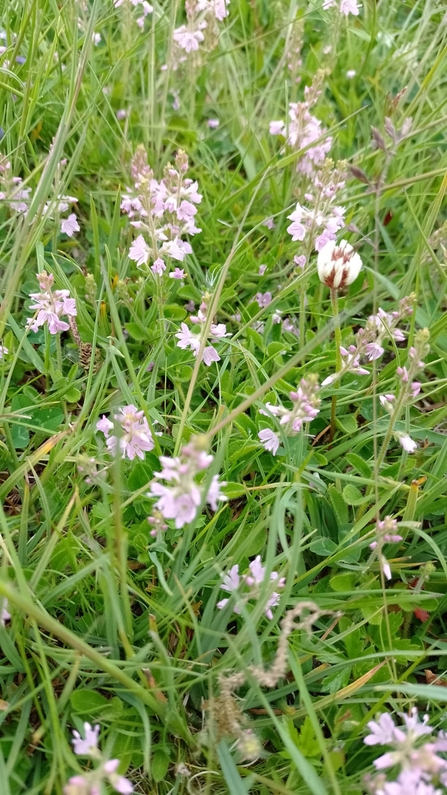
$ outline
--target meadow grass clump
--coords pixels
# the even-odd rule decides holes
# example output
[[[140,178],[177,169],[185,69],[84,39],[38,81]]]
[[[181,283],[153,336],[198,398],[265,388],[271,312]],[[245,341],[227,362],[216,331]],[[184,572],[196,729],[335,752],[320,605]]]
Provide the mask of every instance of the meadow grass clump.
[[[283,0],[69,0],[63,3],[12,0],[0,9],[0,495],[0,795],[190,794],[441,795],[447,788],[447,677],[445,673],[447,395],[445,66],[447,57],[445,11],[437,0],[312,0],[300,4]]]

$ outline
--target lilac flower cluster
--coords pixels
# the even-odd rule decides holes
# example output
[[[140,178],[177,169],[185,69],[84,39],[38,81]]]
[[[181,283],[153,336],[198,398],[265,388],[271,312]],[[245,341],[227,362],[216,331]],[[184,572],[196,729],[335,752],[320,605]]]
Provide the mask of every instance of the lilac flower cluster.
[[[336,239],[337,232],[344,227],[344,216],[346,211],[344,206],[334,204],[335,199],[345,186],[345,178],[340,168],[334,168],[333,161],[326,157],[323,167],[313,178],[314,192],[305,192],[304,197],[311,207],[306,207],[298,202],[295,209],[288,217],[292,222],[287,229],[292,238],[292,242],[306,240],[307,247],[314,248],[319,253],[327,243]]]
[[[54,283],[54,276],[44,271],[36,276],[42,292],[30,294],[30,298],[34,301],[30,305],[30,310],[34,310],[37,314],[27,320],[27,326],[32,332],[37,332],[40,327],[47,324],[50,333],[54,335],[60,332],[68,330],[70,327],[68,323],[59,319],[64,315],[74,318],[77,314],[75,299],[71,298],[68,290],[58,290],[52,291],[52,287]]]
[[[142,232],[130,247],[129,258],[137,263],[137,268],[152,262],[150,269],[155,277],[162,276],[166,269],[166,257],[182,262],[186,255],[192,253],[192,248],[189,242],[182,238],[186,235],[197,235],[201,230],[195,225],[196,205],[201,202],[202,197],[198,192],[198,183],[184,176],[188,169],[188,157],[180,150],[175,159],[175,168],[169,164],[165,169],[163,178],[159,181],[154,179],[153,172],[147,161],[147,154],[144,147],[139,146],[132,162],[132,176],[134,180],[134,191],[124,195],[120,209],[130,217],[132,226]],[[180,273],[170,274],[173,278],[184,278],[184,272],[177,269]]]
[[[190,316],[190,321],[200,329],[199,334],[194,334],[184,322],[181,325],[181,330],[174,335],[178,339],[177,346],[182,349],[190,349],[196,358],[203,341],[203,336],[206,332],[207,316],[208,309],[207,302],[207,296],[204,296],[197,315]],[[228,332],[227,334],[225,324],[214,324],[212,323],[209,328],[209,339],[214,343],[232,335]],[[213,345],[206,345],[203,350],[202,356],[202,360],[208,367],[214,362],[220,361],[221,357]]]
[[[442,795],[439,786],[447,787],[447,760],[438,754],[447,752],[447,732],[440,731],[433,737],[435,731],[428,723],[429,718],[427,714],[419,721],[417,709],[413,708],[409,715],[398,713],[404,724],[397,726],[389,713],[380,714],[375,721],[371,721],[367,724],[370,732],[364,739],[364,743],[369,746],[389,746],[393,749],[388,751],[374,761],[374,765],[377,771],[383,771],[398,767],[399,771],[395,780],[387,781],[386,773],[380,773],[366,782],[369,790],[376,795]],[[429,741],[420,744],[420,738],[432,735]]]
[[[60,231],[69,237],[73,237],[76,232],[80,231],[80,227],[75,212],[70,212],[68,216],[61,219]],[[77,198],[70,196],[59,196],[56,205],[58,216],[62,216],[65,213],[70,210],[70,206],[77,203]],[[47,202],[44,206],[43,212],[47,219],[54,219],[54,209],[51,202]]]
[[[7,609],[8,605],[8,600],[4,598],[0,600],[0,626],[4,627],[6,622],[10,620],[11,616]]]
[[[386,337],[400,342],[405,340],[405,332],[397,325],[412,314],[416,295],[412,294],[400,301],[398,310],[389,314],[379,307],[377,314],[369,317],[364,329],[360,329],[356,335],[356,344],[346,347],[339,347],[342,359],[342,367],[339,372],[329,376],[322,382],[322,387],[332,384],[348,372],[360,375],[368,375],[369,371],[359,364],[362,357],[369,361],[378,360],[384,353],[383,343]],[[348,283],[352,276],[352,272],[346,276],[330,275],[331,280],[335,285],[340,278],[345,280],[344,284]],[[320,255],[325,255],[325,249]],[[323,262],[321,269],[323,275]]]
[[[287,436],[293,436],[300,432],[305,422],[311,422],[319,413],[320,398],[318,396],[318,378],[311,374],[303,378],[296,390],[289,393],[292,401],[292,408],[286,408],[280,405],[265,404],[265,409],[260,409],[260,414],[280,418],[279,422]],[[279,434],[269,428],[259,431],[258,436],[265,449],[276,455],[280,442]]]
[[[359,16],[360,6],[357,2],[357,0],[339,0],[338,4],[337,6],[336,0],[324,0],[323,5],[323,10],[326,10],[332,6],[336,6],[341,14],[347,15],[352,14],[355,16]]]
[[[320,86],[322,82],[323,74],[318,72],[312,85],[304,88],[304,101],[297,103],[289,103],[289,122],[279,121],[271,121],[269,128],[270,134],[283,136],[286,140],[287,145],[297,150],[307,149],[297,161],[297,171],[309,177],[313,177],[323,162],[332,145],[332,138],[328,136],[321,141],[318,140],[323,137],[326,132],[321,123],[310,111],[321,93]]]
[[[11,163],[4,158],[0,162],[0,182],[3,189],[0,192],[0,202],[4,201],[12,211],[18,215],[25,214],[27,211],[32,189],[23,187],[23,181],[21,177],[15,177],[11,175]],[[60,231],[70,237],[80,230],[79,224],[75,213],[71,212],[68,216],[61,219]],[[70,196],[58,196],[56,204],[58,216],[61,216],[69,210],[70,206],[77,203],[77,198]],[[54,219],[54,204],[50,202],[46,202],[43,208],[43,216],[49,219]],[[61,167],[67,161],[61,161]]]
[[[18,215],[23,214],[27,212],[29,199],[32,189],[23,187],[23,181],[21,177],[13,177],[11,171],[11,164],[6,158],[0,159],[0,182],[2,189],[0,192],[0,202],[5,202],[10,209]]]
[[[154,508],[167,520],[175,520],[175,526],[178,530],[196,518],[199,506],[205,501],[215,512],[218,507],[218,502],[226,500],[225,496],[221,494],[221,487],[226,483],[220,483],[217,475],[213,476],[210,483],[203,480],[203,474],[210,466],[213,460],[212,456],[199,449],[194,441],[183,447],[181,456],[172,458],[160,455],[160,461],[163,469],[155,474],[155,479],[151,484],[148,496],[157,498]],[[157,530],[156,523],[149,519],[155,530]],[[167,486],[159,481],[166,480]],[[202,480],[198,482],[200,475]]]
[[[388,515],[383,521],[377,521],[376,528],[376,539],[369,546],[374,551],[374,555],[379,561],[386,579],[391,579],[391,571],[390,566],[383,552],[383,545],[387,543],[396,543],[402,540],[402,536],[397,533],[398,525],[397,521]]]
[[[211,49],[217,44],[217,37],[215,27],[216,21],[220,22],[228,16],[228,7],[230,0],[186,0],[185,5],[187,23],[175,29],[173,34],[174,54],[174,68],[178,68],[180,64],[187,60],[187,56],[198,51],[201,45],[207,40],[207,49]]]
[[[129,795],[134,792],[133,786],[129,780],[117,773],[119,759],[105,760],[98,746],[100,725],[91,726],[87,721],[84,725],[84,736],[74,729],[72,742],[74,753],[79,756],[86,756],[99,763],[97,767],[82,774],[71,777],[63,789],[64,795],[99,795],[103,790],[103,783],[108,782],[119,795]]]
[[[425,363],[421,360],[429,351],[428,338],[429,340],[429,331],[424,329],[417,332],[414,339],[415,344],[409,348],[407,365],[398,367],[396,371],[399,383],[399,388],[396,394],[392,393],[388,393],[379,397],[382,407],[392,416],[399,413],[404,406],[412,403],[419,394],[421,390],[421,382],[414,380],[417,373],[425,367]],[[417,444],[408,434],[395,432],[395,436],[405,451],[411,453],[415,452],[417,448]]]
[[[145,452],[151,451],[154,447],[154,441],[147,421],[142,410],[138,410],[135,405],[131,404],[119,409],[118,413],[114,415],[115,424],[104,415],[96,424],[96,429],[103,433],[107,440],[107,447],[113,455],[119,450],[123,456],[131,460],[137,457],[144,460]],[[121,432],[117,435],[110,435],[110,432],[118,425]]]
[[[153,6],[146,0],[114,0],[114,7],[117,8],[124,5],[126,3],[131,6],[139,10],[141,6],[142,15],[137,18],[136,21],[137,25],[141,28],[144,28],[145,17],[153,12]]]
[[[235,594],[234,612],[238,614],[241,612],[240,606],[240,602],[245,603],[253,599],[258,600],[260,595],[261,587],[265,580],[275,583],[275,587],[280,589],[284,587],[285,583],[285,578],[280,578],[277,572],[273,572],[267,577],[265,568],[262,564],[260,554],[254,560],[250,562],[248,572],[242,576],[239,573],[239,568],[238,564],[234,565],[224,576],[221,588],[231,594]],[[265,615],[269,619],[273,618],[272,608],[278,605],[280,597],[279,592],[275,591],[269,595],[264,608]],[[217,608],[222,609],[227,605],[230,600],[229,598],[225,598],[217,603]]]

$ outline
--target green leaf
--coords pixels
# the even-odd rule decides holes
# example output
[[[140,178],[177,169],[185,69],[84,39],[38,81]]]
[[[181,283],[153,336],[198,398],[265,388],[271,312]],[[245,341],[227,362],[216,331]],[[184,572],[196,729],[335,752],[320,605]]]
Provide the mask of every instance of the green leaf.
[[[246,494],[245,487],[241,484],[234,482],[228,482],[222,489],[223,494],[229,499],[234,499],[242,496]]]
[[[328,496],[337,519],[338,525],[344,525],[348,523],[349,519],[348,511],[346,503],[341,493],[334,485],[330,485],[327,491]]]
[[[74,691],[70,697],[70,702],[75,713],[83,715],[88,715],[96,713],[107,707],[109,703],[106,698],[94,690],[88,689]]]
[[[355,435],[358,429],[356,417],[352,414],[346,414],[348,415],[337,416],[336,421],[337,426],[345,433],[349,435]]]
[[[357,580],[357,576],[352,573],[341,573],[337,574],[330,578],[329,582],[332,589],[338,592],[348,592],[353,591]]]
[[[65,400],[69,403],[78,403],[80,399],[82,394],[80,390],[74,387],[70,387],[65,394]]]
[[[146,329],[138,324],[134,322],[129,322],[125,324],[126,331],[127,330],[132,338],[138,341],[144,341],[148,339],[148,333]]]
[[[151,768],[152,776],[156,783],[162,782],[165,777],[168,769],[169,763],[169,757],[164,750],[158,749],[154,752],[152,759]]]
[[[337,549],[337,545],[332,539],[322,536],[313,540],[310,545],[310,550],[317,555],[322,557],[326,557],[332,555]]]
[[[217,747],[217,753],[224,778],[228,787],[228,792],[232,795],[247,795],[248,790],[238,771],[227,745],[225,741],[221,740]]]
[[[354,453],[347,453],[346,456],[346,460],[362,475],[366,478],[371,478],[371,468],[362,457]]]
[[[370,499],[369,497],[365,497],[357,487],[352,484],[347,484],[344,488],[342,493],[346,504],[352,506],[361,505],[366,499]]]

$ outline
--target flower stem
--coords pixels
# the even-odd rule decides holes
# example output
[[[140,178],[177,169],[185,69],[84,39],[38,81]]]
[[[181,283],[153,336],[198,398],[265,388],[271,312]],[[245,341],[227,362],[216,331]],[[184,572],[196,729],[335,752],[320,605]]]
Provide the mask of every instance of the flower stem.
[[[334,331],[336,351],[336,373],[339,373],[342,368],[341,354],[340,352],[341,340],[341,332],[339,318],[338,297],[337,290],[332,287],[330,291],[331,297],[331,302],[334,325]],[[336,391],[332,395],[330,428],[330,441],[332,441],[335,433],[337,397]],[[337,390],[337,386],[333,386],[334,390]]]

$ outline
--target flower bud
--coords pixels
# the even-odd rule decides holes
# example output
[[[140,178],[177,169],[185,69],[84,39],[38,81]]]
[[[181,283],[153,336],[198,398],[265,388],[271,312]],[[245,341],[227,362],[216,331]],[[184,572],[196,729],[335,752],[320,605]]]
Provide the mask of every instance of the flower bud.
[[[318,255],[317,263],[317,267],[319,278],[324,284],[332,289],[340,289],[352,283],[357,277],[362,267],[362,261],[360,256],[356,253],[351,245],[345,240],[341,240],[338,244],[334,241],[328,242],[321,250]]]

